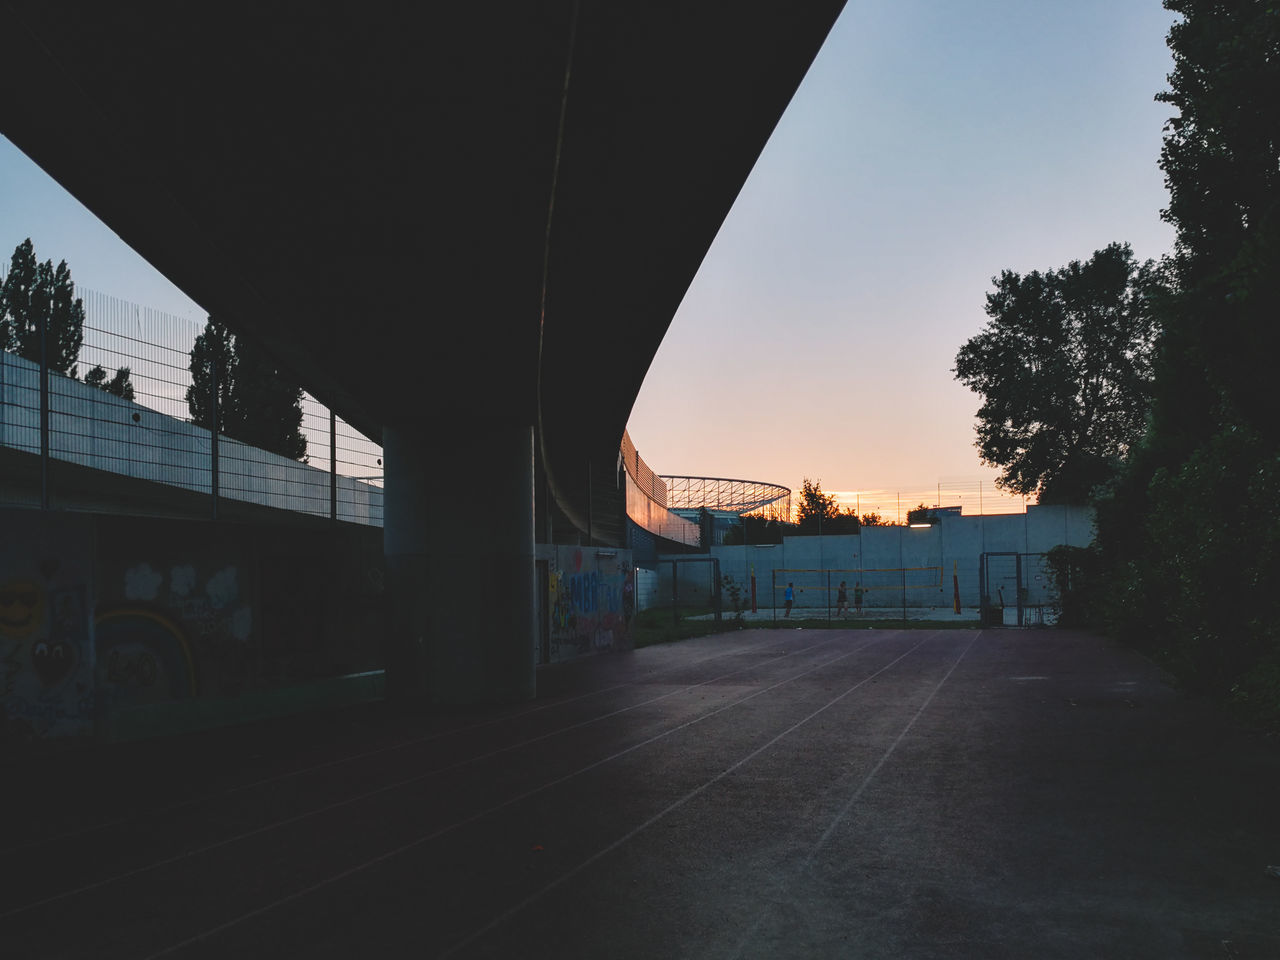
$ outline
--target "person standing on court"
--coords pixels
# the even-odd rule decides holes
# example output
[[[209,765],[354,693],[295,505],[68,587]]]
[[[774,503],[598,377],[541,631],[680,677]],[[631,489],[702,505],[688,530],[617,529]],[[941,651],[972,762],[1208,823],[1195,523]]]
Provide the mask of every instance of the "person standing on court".
[[[846,582],[842,580],[839,585],[837,597],[837,614],[843,618],[847,616],[849,608],[848,605],[848,596]]]
[[[861,616],[862,610],[864,591],[859,582],[855,584],[854,593],[855,616]]]
[[[785,610],[784,617],[789,617],[794,601],[794,592],[793,583],[789,582],[784,592]]]

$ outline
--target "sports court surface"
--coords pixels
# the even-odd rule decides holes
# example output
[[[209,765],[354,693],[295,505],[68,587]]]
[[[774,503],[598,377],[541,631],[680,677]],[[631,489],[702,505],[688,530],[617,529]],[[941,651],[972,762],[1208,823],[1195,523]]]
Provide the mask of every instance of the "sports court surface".
[[[1169,688],[1148,661],[1091,635],[1058,631],[862,630],[748,630],[544,668],[533,704],[396,717],[385,705],[93,752],[7,760],[0,851],[0,955],[16,958],[284,957],[907,958],[1280,958],[1280,885],[1264,868],[1280,861],[1280,753],[1275,744],[1235,732]]]

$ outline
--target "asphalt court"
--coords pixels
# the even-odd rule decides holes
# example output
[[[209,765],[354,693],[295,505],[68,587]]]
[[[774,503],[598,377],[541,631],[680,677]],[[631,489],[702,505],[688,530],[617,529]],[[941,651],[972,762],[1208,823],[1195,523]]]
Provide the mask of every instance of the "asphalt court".
[[[984,957],[1280,958],[1280,885],[1264,868],[1280,861],[1280,758],[1275,744],[1232,729],[1211,710],[1176,693],[1148,661],[1093,635],[1053,630],[745,630],[541,669],[534,703],[437,713],[396,713],[384,704],[143,744],[7,761],[5,828],[0,835],[0,921],[6,957]]]

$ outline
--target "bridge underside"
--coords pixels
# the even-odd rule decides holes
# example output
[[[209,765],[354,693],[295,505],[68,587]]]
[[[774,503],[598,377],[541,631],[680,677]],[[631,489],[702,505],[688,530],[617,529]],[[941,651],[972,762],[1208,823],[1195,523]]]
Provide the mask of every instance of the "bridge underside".
[[[586,463],[612,464],[632,403],[669,322],[731,204],[844,1],[790,5],[682,5],[659,11],[644,3],[523,2],[350,8],[344,13],[273,3],[196,9],[13,1],[0,4],[1,131],[186,293],[238,333],[269,346],[308,390],[361,430],[387,442],[388,552],[411,556],[417,595],[433,610],[461,587],[440,585],[422,564],[441,535],[486,540],[502,574],[531,581],[533,458],[538,457],[559,510],[581,528],[590,510]],[[425,609],[401,617],[413,648],[493,648],[474,627],[432,621]],[[513,689],[492,685],[487,652],[468,667],[473,679],[451,686],[460,698],[519,695],[532,683],[532,660]],[[468,507],[520,497],[479,531],[457,521],[460,484]],[[509,629],[532,631],[531,588],[515,590]],[[427,653],[423,670],[447,671],[440,656]]]

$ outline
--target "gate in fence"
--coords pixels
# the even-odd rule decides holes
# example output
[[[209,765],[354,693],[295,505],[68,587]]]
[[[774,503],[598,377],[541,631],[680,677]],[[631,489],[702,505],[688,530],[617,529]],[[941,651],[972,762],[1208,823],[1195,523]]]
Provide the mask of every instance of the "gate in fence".
[[[979,584],[981,611],[981,623],[985,626],[1008,626],[1029,627],[1047,625],[1046,614],[1052,619],[1054,593],[1044,553],[988,552],[980,554],[979,571]]]

